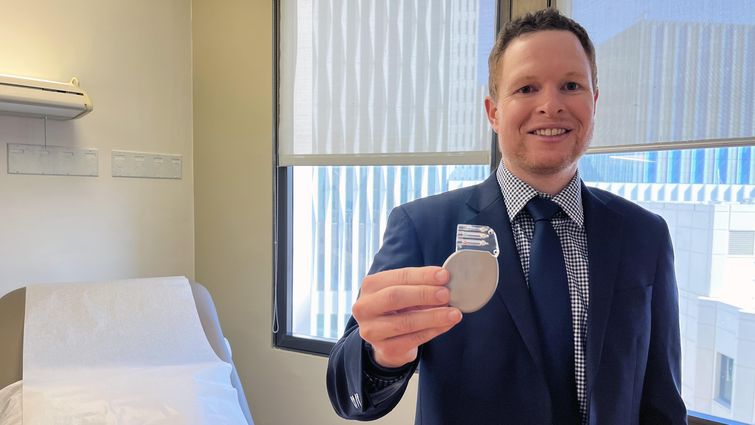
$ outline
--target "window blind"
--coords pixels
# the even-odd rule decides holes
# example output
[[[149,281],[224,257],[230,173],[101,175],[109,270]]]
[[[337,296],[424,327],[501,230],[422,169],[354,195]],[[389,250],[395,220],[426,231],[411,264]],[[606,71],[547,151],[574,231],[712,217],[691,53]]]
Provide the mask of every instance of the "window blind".
[[[281,2],[279,116],[279,165],[485,164],[490,162],[491,131],[485,115],[483,102],[487,92],[487,56],[494,40],[495,2],[483,0],[296,0]]]

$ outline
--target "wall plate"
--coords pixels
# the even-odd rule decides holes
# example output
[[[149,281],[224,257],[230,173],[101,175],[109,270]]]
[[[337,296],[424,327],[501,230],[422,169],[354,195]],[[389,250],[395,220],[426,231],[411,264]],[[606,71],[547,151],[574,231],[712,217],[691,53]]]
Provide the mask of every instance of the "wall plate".
[[[47,145],[7,144],[7,150],[8,174],[23,174],[69,176],[89,176],[94,177],[98,176],[98,149],[85,149]]]
[[[166,179],[182,179],[182,156],[173,154],[163,154],[142,152],[124,151],[119,151],[113,150],[111,156],[112,177],[119,177],[149,178]]]

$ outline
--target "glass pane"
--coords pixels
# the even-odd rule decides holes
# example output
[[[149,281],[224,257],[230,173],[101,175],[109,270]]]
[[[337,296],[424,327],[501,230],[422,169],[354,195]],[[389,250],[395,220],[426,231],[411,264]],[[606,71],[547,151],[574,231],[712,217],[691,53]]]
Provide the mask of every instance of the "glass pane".
[[[403,153],[488,152],[491,135],[482,102],[488,91],[487,57],[495,37],[495,0],[458,1],[454,0],[296,0],[281,2],[281,61],[280,155],[282,165],[294,164],[292,156],[302,157],[318,155],[317,164],[329,165],[327,155],[399,154]]]
[[[388,215],[393,207],[418,198],[478,183],[487,177],[490,168],[485,165],[462,165],[458,166],[362,166],[294,167],[293,244],[292,332],[294,336],[324,338],[336,341],[343,332],[362,279],[366,274],[381,243]]]
[[[682,395],[689,410],[748,423],[755,422],[754,406],[755,396],[755,257],[753,251],[755,223],[755,147],[733,147],[729,148],[684,150],[627,154],[588,155],[581,160],[580,169],[586,184],[607,190],[627,198],[664,217],[669,226],[675,250],[675,264],[679,293],[682,346]]]
[[[630,145],[644,143],[755,137],[755,77],[755,6],[751,0],[731,0],[723,3],[705,0],[632,1],[596,0],[570,0],[565,11],[585,27],[595,43],[600,93],[597,110],[593,146]]]
[[[719,401],[725,405],[731,405],[731,399],[733,375],[733,359],[721,354],[718,354],[719,360],[719,367],[718,371],[719,377],[718,389],[717,394],[718,394],[717,401]]]

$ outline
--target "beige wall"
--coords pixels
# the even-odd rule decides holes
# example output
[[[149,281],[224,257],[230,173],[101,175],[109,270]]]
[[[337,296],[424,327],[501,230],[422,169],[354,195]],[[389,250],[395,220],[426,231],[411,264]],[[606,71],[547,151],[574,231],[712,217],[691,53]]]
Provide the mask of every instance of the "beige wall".
[[[69,177],[7,174],[6,143],[42,144],[45,138],[42,119],[0,116],[0,289],[0,295],[28,283],[93,280],[170,275],[194,275],[191,77],[191,41],[190,0],[65,0],[0,1],[0,72],[67,82],[75,75],[94,102],[94,111],[78,120],[48,123],[48,144],[68,147],[95,148],[99,150],[99,177]],[[114,149],[183,154],[183,180],[119,179],[111,177],[110,152]]]
[[[224,332],[231,342],[234,357],[257,425],[337,424],[346,422],[334,415],[325,391],[326,358],[276,349],[272,344],[273,247],[272,206],[273,108],[272,1],[227,1],[193,0],[195,187],[196,211],[196,278],[210,289],[217,305]],[[413,422],[416,386],[412,385],[401,405],[385,419],[374,423],[406,425]]]

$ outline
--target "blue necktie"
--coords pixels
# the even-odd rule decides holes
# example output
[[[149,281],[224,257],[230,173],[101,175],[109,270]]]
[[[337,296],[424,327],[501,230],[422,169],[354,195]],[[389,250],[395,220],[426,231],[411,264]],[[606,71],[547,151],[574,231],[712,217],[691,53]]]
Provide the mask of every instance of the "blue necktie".
[[[556,202],[537,196],[527,203],[526,209],[535,221],[534,232],[530,251],[529,284],[531,297],[541,341],[546,378],[552,401],[551,411],[554,424],[579,424],[579,419],[574,372],[574,341],[570,298],[563,252],[559,239],[550,221],[560,209]]]

